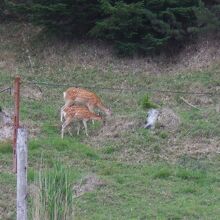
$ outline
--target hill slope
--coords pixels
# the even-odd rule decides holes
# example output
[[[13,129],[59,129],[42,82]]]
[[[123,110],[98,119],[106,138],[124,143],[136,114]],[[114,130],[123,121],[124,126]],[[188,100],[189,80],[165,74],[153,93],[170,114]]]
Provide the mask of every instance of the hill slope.
[[[219,137],[220,129],[219,119],[220,87],[220,53],[218,41],[214,39],[208,41],[203,40],[197,45],[192,45],[176,57],[120,59],[111,55],[111,49],[105,45],[92,42],[61,43],[55,40],[47,41],[38,29],[26,24],[8,24],[1,25],[0,36],[1,45],[0,50],[0,75],[2,87],[11,85],[14,76],[18,74],[22,76],[21,107],[21,122],[30,130],[29,153],[29,183],[34,184],[34,175],[42,165],[42,159],[45,172],[53,173],[56,166],[63,166],[69,173],[73,188],[80,185],[83,189],[83,181],[98,182],[89,192],[84,192],[74,199],[75,219],[156,219],[217,219],[220,213],[219,206],[219,157],[220,141]],[[86,137],[82,131],[78,138],[75,133],[72,137],[67,133],[63,141],[60,137],[59,109],[63,104],[62,93],[69,85],[86,87],[94,91],[103,98],[103,102],[113,110],[113,116],[107,119],[107,124],[103,127],[98,123],[89,125],[89,131],[90,137]],[[0,182],[3,192],[0,198],[0,219],[13,219],[15,214],[15,177],[11,172],[11,147],[7,140],[0,143]],[[169,120],[153,131],[143,129],[147,111],[141,108],[146,96],[150,97],[151,102],[156,103],[163,112],[172,112],[179,118],[180,123],[175,129]],[[8,94],[2,93],[0,97],[3,110],[9,113],[13,107],[12,97]],[[196,94],[179,93],[176,91],[183,91]],[[37,85],[32,82],[47,82]],[[190,107],[184,100],[197,108]]]

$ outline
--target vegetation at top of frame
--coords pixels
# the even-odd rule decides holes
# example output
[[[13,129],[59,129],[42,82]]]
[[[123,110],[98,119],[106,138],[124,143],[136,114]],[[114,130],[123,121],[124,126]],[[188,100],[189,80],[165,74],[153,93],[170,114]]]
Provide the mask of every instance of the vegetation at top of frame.
[[[196,37],[201,31],[205,30],[214,31],[219,30],[220,24],[220,3],[216,0],[211,1],[201,0],[150,0],[146,1],[134,0],[135,1],[127,0],[122,1],[112,0],[85,0],[81,1],[77,0],[72,1],[68,0],[51,0],[49,1],[37,0],[29,1],[26,0],[22,1],[6,2],[11,11],[21,15],[38,25],[41,25],[51,32],[61,36],[78,37],[90,37],[105,40],[111,42],[115,47],[119,55],[131,55],[138,53],[145,55],[151,53],[158,53],[162,51],[167,51],[177,50],[183,46],[187,41]]]

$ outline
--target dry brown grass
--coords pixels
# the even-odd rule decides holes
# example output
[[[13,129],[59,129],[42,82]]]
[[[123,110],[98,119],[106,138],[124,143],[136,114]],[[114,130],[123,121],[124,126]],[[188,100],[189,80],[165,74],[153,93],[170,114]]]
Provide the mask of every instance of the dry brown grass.
[[[42,61],[45,66],[61,65],[67,70],[71,70],[73,71],[80,66],[84,69],[89,69],[94,68],[103,72],[103,74],[107,73],[110,69],[116,74],[122,74],[127,75],[128,73],[133,74],[143,73],[147,75],[150,74],[178,73],[180,72],[200,70],[210,66],[214,63],[219,62],[220,58],[220,48],[219,40],[213,37],[201,38],[197,43],[189,45],[177,56],[169,57],[162,55],[156,58],[152,57],[142,58],[141,57],[125,58],[121,59],[115,56],[111,47],[103,43],[91,42],[71,42],[73,43],[57,42],[52,45],[47,45],[41,53]],[[64,52],[66,56],[63,56]]]
[[[20,93],[21,91],[21,97],[24,97],[28,99],[36,100],[40,101],[38,100],[42,100],[43,96],[42,90],[38,87],[34,86],[22,85],[21,89]]]
[[[13,119],[14,115],[13,113],[13,109],[4,109],[4,111],[2,112],[0,112],[0,141],[7,141],[7,140],[11,142],[13,135]],[[28,127],[29,131],[30,138],[33,138],[37,136],[40,132],[40,128],[31,120],[27,120],[20,122],[20,126],[23,127]]]
[[[141,122],[140,119],[123,115],[116,115],[118,116],[113,116],[107,119],[106,125],[102,127],[98,132],[94,133],[93,134],[88,140],[85,140],[86,143],[91,144],[94,146],[98,146],[101,147],[105,144],[104,143],[118,140],[123,138],[123,134],[127,132],[133,132],[141,126]]]
[[[172,109],[168,108],[162,108],[159,113],[159,114],[157,122],[157,126],[160,127],[165,130],[169,132],[173,132],[173,133],[177,132],[180,126],[181,122],[180,118]]]
[[[11,139],[13,132],[13,120],[12,111],[5,110],[1,112],[0,113],[0,141],[7,140],[7,139]]]
[[[216,156],[216,155],[220,154],[220,144],[218,139],[213,139],[199,138],[201,139],[196,138],[192,139],[193,138],[188,138],[182,143],[177,144],[173,143],[173,146],[170,147],[169,152],[170,158],[174,161],[181,157],[181,156],[186,155],[197,158],[210,157]]]
[[[153,74],[161,74],[168,73],[172,74],[189,71],[201,70],[215,63],[218,63],[220,59],[220,46],[219,39],[213,36],[203,37],[195,43],[185,47],[180,54],[173,56],[162,55],[155,57],[147,57],[119,58],[115,56],[112,47],[102,42],[87,41],[85,42],[79,41],[67,42],[55,40],[49,41],[45,40],[42,36],[40,28],[33,27],[29,24],[18,24],[14,23],[3,26],[5,27],[0,30],[0,42],[4,42],[4,45],[8,45],[11,49],[6,48],[1,49],[0,58],[0,68],[15,73],[17,68],[28,67],[29,71],[32,71],[30,65],[38,66],[36,74],[42,69],[45,75],[51,75],[58,67],[67,72],[72,72],[80,68],[85,70],[90,69],[95,69],[102,72],[102,74],[107,74],[110,70],[116,74],[127,76],[127,74],[142,74],[146,75]],[[39,40],[39,37],[43,39]]]
[[[122,148],[119,153],[116,157],[117,160],[121,162],[125,162],[129,164],[144,163],[148,162],[148,163],[163,160],[161,161],[166,161],[170,163],[175,163],[183,157],[187,156],[190,158],[200,159],[207,158],[214,158],[220,154],[220,144],[219,139],[205,139],[207,138],[195,139],[189,138],[184,141],[179,142],[175,143],[175,138],[170,138],[168,145],[161,147],[159,154],[152,154],[152,149],[149,149],[146,145],[146,148]]]

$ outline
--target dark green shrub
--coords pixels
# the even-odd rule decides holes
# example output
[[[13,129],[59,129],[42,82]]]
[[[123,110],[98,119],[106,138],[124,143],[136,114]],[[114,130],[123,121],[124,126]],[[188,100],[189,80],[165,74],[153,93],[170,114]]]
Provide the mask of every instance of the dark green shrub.
[[[12,10],[28,15],[30,21],[35,24],[44,26],[48,30],[52,32],[60,33],[64,36],[77,36],[81,37],[85,36],[88,32],[95,24],[97,20],[101,16],[100,4],[98,0],[50,0],[46,1],[40,0],[34,0],[30,3],[22,4],[15,4],[11,3],[10,6]]]
[[[43,27],[51,32],[63,37],[69,36],[71,38],[74,36],[82,38],[89,37],[104,40],[113,44],[120,55],[132,55],[136,53],[143,54],[156,54],[162,51],[171,52],[176,52],[192,39],[196,39],[196,37],[200,31],[219,31],[220,23],[220,3],[216,0],[209,1],[205,0],[126,0],[122,1],[114,0],[33,0],[23,0],[17,1],[13,0],[8,4],[13,12],[22,14],[32,22]]]
[[[193,32],[196,32],[197,24],[196,14],[195,13],[194,8],[199,6],[199,1],[197,0],[192,1],[168,0],[132,1],[133,3],[127,3],[120,1],[116,1],[112,4],[107,0],[102,0],[102,10],[106,16],[102,20],[97,22],[95,26],[90,32],[92,36],[114,42],[115,46],[119,53],[128,55],[138,52],[143,54],[147,54],[160,51],[164,49],[167,49],[172,46],[179,46],[192,36]]]

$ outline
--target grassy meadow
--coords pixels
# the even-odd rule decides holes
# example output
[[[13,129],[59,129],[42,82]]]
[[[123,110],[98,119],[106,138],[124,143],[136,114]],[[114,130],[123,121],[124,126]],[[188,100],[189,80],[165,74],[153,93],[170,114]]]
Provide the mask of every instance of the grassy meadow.
[[[220,65],[217,51],[215,58],[211,59],[207,54],[201,57],[195,52],[191,56],[184,54],[166,60],[164,56],[156,58],[116,58],[110,47],[100,42],[60,42],[54,38],[48,41],[40,29],[27,24],[8,23],[0,25],[0,82],[1,88],[12,85],[15,76],[20,75],[22,79],[21,90],[21,124],[29,129],[28,179],[29,187],[29,219],[60,219],[93,220],[110,219],[114,220],[175,219],[220,219],[220,119],[219,115],[220,95]],[[76,86],[88,88],[99,95],[107,107],[111,108],[113,115],[108,118],[105,126],[98,122],[88,125],[89,138],[82,129],[78,137],[73,124],[71,135],[67,132],[62,140],[60,134],[61,125],[60,118],[60,108],[63,104],[63,91],[70,86]],[[12,172],[12,157],[11,140],[0,141],[0,220],[15,219],[16,193],[16,177]],[[175,130],[169,127],[157,127],[152,131],[143,128],[146,120],[147,109],[142,108],[147,96],[149,104],[157,105],[160,109],[172,109],[181,122]],[[13,97],[7,93],[0,93],[0,106],[7,112],[13,112]],[[195,94],[175,93],[175,91],[184,91]],[[215,46],[207,48],[219,50]],[[42,84],[36,84],[32,82],[45,82]],[[182,100],[187,100],[193,107]]]

